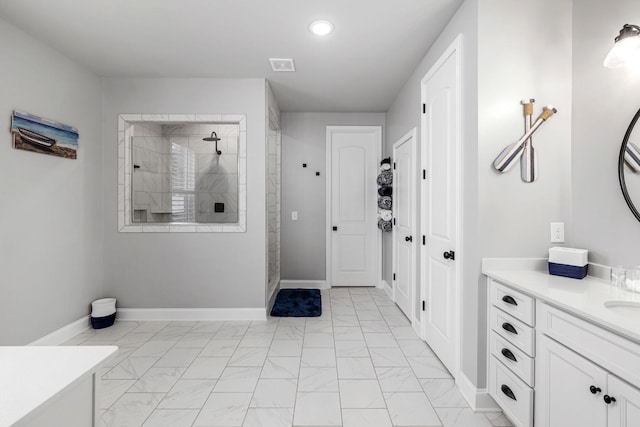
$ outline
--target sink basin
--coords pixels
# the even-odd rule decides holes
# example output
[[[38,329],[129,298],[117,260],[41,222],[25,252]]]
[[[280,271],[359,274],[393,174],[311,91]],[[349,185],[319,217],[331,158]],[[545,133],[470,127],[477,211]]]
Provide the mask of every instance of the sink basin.
[[[625,301],[613,300],[611,301],[607,301],[603,303],[606,308],[614,312],[627,317],[636,317],[640,319],[640,302],[630,301]]]

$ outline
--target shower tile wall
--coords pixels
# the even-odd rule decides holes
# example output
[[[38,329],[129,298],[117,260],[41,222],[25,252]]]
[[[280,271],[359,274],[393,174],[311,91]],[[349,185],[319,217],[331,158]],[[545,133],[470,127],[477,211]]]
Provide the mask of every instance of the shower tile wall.
[[[133,164],[138,167],[134,168],[133,189],[134,222],[166,222],[170,220],[171,209],[170,188],[170,177],[168,173],[169,152],[170,146],[167,138],[163,137],[161,125],[157,124],[144,124],[135,127],[133,141]]]
[[[280,275],[280,180],[281,173],[280,156],[280,132],[270,128],[268,140],[267,177],[267,202],[268,224],[268,255],[269,273],[268,294],[269,296],[279,281]]]
[[[194,190],[195,204],[195,222],[202,223],[233,223],[238,221],[238,150],[239,126],[232,124],[187,124],[183,125],[163,125],[163,134],[168,140],[169,146],[176,144],[187,148],[195,158],[195,186]],[[203,141],[203,137],[209,137],[214,130],[221,139],[218,143],[218,148],[223,154],[217,155],[215,142]],[[224,203],[224,212],[215,212],[215,203]]]

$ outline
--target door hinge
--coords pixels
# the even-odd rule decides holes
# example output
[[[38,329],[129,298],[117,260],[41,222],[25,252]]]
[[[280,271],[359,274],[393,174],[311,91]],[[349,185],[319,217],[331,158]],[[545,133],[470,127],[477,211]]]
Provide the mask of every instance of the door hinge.
[[[396,225],[396,218],[393,218],[393,225]]]
[[[396,167],[396,162],[394,162],[393,164],[393,168],[395,171]]]
[[[426,301],[422,301],[422,311],[426,311]]]
[[[426,169],[423,169],[423,180],[426,180],[427,178],[427,173]]]
[[[396,275],[397,274],[393,273],[393,278],[394,282],[396,279]]]
[[[426,235],[423,235],[422,238],[422,244],[425,245],[426,245]]]
[[[423,107],[422,110],[423,114],[426,114],[426,105],[424,102],[422,106]]]

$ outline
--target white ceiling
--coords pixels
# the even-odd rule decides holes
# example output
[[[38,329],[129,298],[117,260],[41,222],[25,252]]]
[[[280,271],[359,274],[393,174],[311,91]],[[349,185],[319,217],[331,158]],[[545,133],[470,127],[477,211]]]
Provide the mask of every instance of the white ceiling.
[[[405,81],[463,0],[0,0],[0,16],[102,76],[171,77],[265,77],[270,81],[283,111],[386,111]],[[324,39],[308,32],[308,25],[316,19],[328,19],[334,23],[335,31]],[[275,73],[270,69],[269,57],[294,58],[296,73]]]

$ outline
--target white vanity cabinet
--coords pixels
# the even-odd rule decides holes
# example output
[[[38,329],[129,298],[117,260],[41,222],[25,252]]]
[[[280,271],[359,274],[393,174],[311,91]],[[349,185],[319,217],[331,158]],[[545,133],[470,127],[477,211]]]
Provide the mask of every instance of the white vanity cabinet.
[[[501,271],[494,275],[488,272],[488,316],[489,338],[488,388],[490,394],[516,427],[640,427],[640,325],[604,311],[603,301],[626,297],[604,283],[591,278],[580,281],[549,276],[541,272],[517,272]]]
[[[606,388],[607,372],[591,362],[542,334],[539,338],[538,344],[535,413],[535,427],[550,426],[602,427],[607,425],[606,405],[602,399]]]
[[[539,319],[536,374],[535,427],[569,426],[601,427],[640,426],[640,373],[640,344],[634,342],[554,307],[543,303],[538,308]]]

